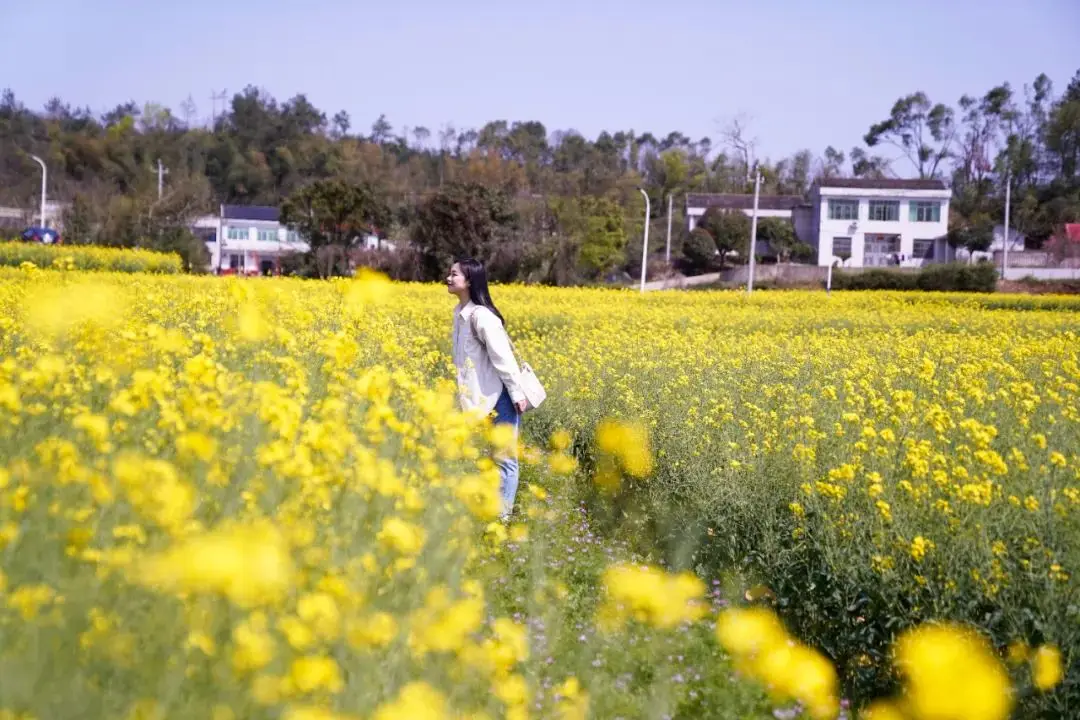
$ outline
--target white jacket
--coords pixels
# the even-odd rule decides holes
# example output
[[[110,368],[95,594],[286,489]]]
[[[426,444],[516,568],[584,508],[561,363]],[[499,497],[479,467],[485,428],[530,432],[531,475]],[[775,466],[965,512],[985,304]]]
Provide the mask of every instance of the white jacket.
[[[470,302],[455,308],[452,339],[453,357],[458,376],[459,402],[464,411],[479,410],[485,415],[493,410],[505,385],[514,403],[526,398],[518,383],[520,370],[503,324],[490,309]],[[470,323],[474,313],[476,317],[476,334],[472,330]]]

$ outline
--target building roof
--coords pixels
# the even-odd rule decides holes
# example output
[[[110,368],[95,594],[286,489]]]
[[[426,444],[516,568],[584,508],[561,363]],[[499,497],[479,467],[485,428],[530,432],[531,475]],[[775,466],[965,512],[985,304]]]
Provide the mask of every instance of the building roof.
[[[222,205],[222,218],[228,220],[246,220],[260,222],[279,222],[279,208],[271,206],[254,206],[232,205]]]
[[[943,181],[935,179],[903,179],[887,178],[879,179],[857,178],[831,178],[818,180],[815,184],[820,187],[858,189],[911,190],[946,190],[947,188]]]
[[[748,210],[753,208],[754,197],[750,194],[686,194],[686,206],[697,208],[717,208],[725,210]],[[791,210],[796,207],[806,204],[802,196],[790,195],[760,195],[758,205],[760,210]]]

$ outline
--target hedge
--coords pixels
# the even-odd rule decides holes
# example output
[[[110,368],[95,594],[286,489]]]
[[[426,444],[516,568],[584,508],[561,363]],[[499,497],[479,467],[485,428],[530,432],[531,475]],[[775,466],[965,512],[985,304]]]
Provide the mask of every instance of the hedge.
[[[20,266],[28,262],[41,269],[66,269],[138,273],[176,274],[182,272],[182,262],[180,256],[174,253],[163,253],[140,249],[114,248],[87,246],[48,245],[18,241],[0,242],[0,266]]]
[[[841,290],[915,290],[949,292],[994,292],[999,274],[992,263],[965,264],[950,263],[925,266],[917,272],[905,272],[883,269],[872,269],[857,273],[839,271],[833,274],[832,287]]]

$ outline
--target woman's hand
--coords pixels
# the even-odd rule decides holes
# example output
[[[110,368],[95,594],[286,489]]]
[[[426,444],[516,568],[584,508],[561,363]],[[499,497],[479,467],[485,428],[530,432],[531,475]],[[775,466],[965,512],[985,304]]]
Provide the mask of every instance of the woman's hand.
[[[520,414],[525,412],[527,408],[527,400],[523,399],[516,402],[515,406]]]

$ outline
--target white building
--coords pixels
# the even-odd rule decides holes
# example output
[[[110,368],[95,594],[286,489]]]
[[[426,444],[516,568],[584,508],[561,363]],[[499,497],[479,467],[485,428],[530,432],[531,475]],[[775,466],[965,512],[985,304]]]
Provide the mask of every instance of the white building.
[[[204,241],[211,257],[210,265],[211,271],[216,274],[259,275],[277,274],[280,270],[280,261],[283,256],[299,252],[308,252],[309,246],[295,232],[290,230],[279,222],[279,211],[276,207],[222,205],[218,215],[198,218],[192,225],[193,232]]]
[[[896,265],[910,267],[954,260],[954,251],[946,241],[951,192],[940,180],[866,179],[830,179],[820,181],[813,187],[811,200],[815,222],[812,245],[817,249],[819,265],[825,266],[838,262],[847,267],[860,267]]]
[[[192,231],[204,241],[211,257],[210,270],[216,274],[261,275],[279,274],[281,258],[291,254],[309,252],[310,246],[297,232],[280,223],[278,208],[270,206],[254,206],[222,205],[219,214],[197,218],[192,224]],[[375,235],[366,235],[360,247],[367,249],[383,248],[393,250],[394,244],[385,240],[381,242]]]

